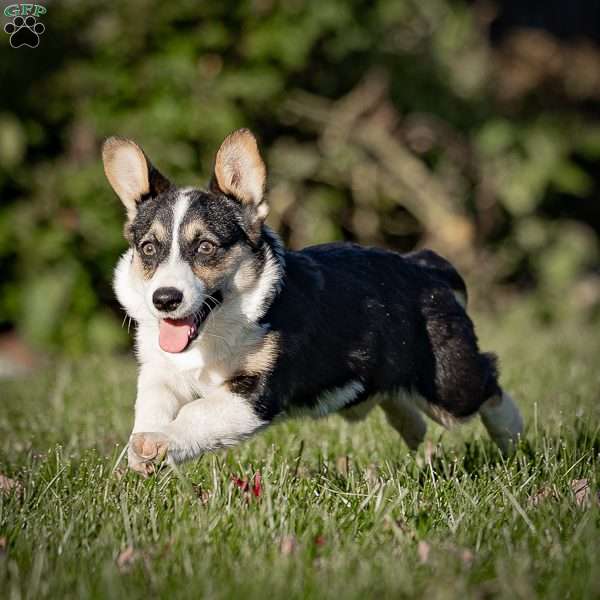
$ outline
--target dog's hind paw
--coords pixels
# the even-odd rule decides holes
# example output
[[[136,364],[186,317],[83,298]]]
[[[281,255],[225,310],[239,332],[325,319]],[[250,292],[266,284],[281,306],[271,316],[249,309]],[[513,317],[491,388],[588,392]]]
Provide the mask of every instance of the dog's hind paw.
[[[157,432],[140,432],[132,434],[129,442],[128,463],[130,468],[135,471],[146,477],[155,472],[157,467],[165,460],[169,449],[169,439],[165,434]]]

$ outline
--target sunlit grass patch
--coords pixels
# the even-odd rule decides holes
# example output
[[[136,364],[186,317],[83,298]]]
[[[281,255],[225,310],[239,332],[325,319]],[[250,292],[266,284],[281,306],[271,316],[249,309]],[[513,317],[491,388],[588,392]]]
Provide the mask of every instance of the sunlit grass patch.
[[[522,406],[528,426],[524,440],[513,459],[503,460],[477,421],[451,433],[431,425],[425,446],[412,456],[378,411],[356,426],[335,417],[322,421],[299,421],[280,424],[236,449],[210,455],[175,472],[166,470],[146,481],[127,471],[120,457],[131,426],[136,371],[131,360],[95,358],[76,364],[62,362],[32,377],[3,384],[0,418],[0,473],[16,484],[0,492],[0,588],[11,597],[283,597],[287,598],[392,597],[513,597],[588,598],[600,596],[600,581],[595,573],[600,535],[598,456],[600,449],[600,371],[596,368],[600,341],[593,330],[566,323],[545,329],[533,324],[525,312],[514,311],[493,319],[478,319],[483,348],[498,351],[503,367],[503,382]],[[258,492],[253,493],[257,473],[261,475]]]

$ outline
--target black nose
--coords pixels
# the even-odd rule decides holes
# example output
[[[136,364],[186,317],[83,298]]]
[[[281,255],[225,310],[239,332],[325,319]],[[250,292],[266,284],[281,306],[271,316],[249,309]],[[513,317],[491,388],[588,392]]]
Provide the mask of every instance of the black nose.
[[[180,305],[183,299],[183,293],[174,287],[161,287],[154,292],[152,297],[153,303],[158,310],[165,311],[173,311]]]

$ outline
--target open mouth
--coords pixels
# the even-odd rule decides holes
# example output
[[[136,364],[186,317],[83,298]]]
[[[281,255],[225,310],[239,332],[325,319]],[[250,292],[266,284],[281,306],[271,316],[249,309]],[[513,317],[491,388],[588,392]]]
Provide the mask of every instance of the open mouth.
[[[181,319],[161,319],[159,327],[159,344],[162,350],[171,353],[179,353],[185,350],[193,340],[197,338],[200,328],[213,310],[221,304],[222,300],[222,295],[219,290],[212,295],[207,297],[198,311]]]

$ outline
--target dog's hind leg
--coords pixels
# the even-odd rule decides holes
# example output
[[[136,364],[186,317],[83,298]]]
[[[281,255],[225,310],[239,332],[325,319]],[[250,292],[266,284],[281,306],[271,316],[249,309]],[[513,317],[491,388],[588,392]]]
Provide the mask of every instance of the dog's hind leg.
[[[482,404],[479,410],[482,421],[490,436],[504,454],[509,453],[514,447],[523,431],[523,422],[519,409],[510,395],[506,392],[502,391],[501,393],[490,398]]]
[[[410,396],[406,394],[400,393],[400,394],[388,397],[381,402],[381,406],[385,413],[388,421],[400,434],[408,446],[412,450],[416,450],[425,437],[427,426],[425,421],[420,411]]]

